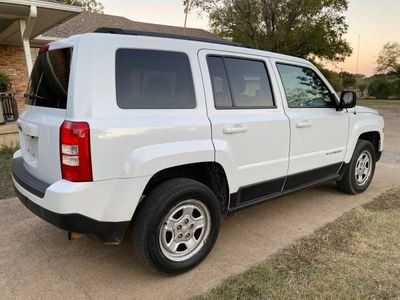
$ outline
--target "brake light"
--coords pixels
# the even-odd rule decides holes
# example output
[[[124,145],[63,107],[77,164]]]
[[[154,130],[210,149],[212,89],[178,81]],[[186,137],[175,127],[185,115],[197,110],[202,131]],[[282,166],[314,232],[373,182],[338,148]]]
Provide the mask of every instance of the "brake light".
[[[60,157],[62,177],[64,179],[75,182],[80,182],[93,181],[92,174],[90,142],[90,128],[88,123],[84,122],[80,122],[64,121],[60,128]]]

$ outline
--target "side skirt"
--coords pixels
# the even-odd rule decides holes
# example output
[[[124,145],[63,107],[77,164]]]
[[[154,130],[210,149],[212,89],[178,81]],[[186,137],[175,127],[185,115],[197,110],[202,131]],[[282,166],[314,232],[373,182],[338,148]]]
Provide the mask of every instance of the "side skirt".
[[[281,178],[255,184],[250,186],[242,187],[237,192],[230,195],[230,199],[229,214],[233,213],[246,208],[251,207],[263,202],[298,191],[308,188],[317,186],[330,181],[335,181],[339,180],[347,166],[343,163],[336,164],[296,174]]]

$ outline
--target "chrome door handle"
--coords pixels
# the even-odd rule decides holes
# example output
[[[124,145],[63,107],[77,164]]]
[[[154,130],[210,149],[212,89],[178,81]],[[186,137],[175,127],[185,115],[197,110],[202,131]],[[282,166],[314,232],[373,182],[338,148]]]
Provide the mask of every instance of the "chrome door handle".
[[[311,127],[312,125],[312,121],[308,120],[303,120],[296,123],[296,125],[297,128],[304,128]]]
[[[234,125],[227,127],[223,128],[223,133],[225,134],[229,134],[242,133],[247,131],[247,127],[243,125],[239,124],[234,124]]]

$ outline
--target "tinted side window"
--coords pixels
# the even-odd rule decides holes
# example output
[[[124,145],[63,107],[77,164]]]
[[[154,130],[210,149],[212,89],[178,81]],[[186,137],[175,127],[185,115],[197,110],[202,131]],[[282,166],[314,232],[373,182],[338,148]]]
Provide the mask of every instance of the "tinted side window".
[[[294,108],[315,108],[334,107],[332,95],[328,88],[316,72],[308,68],[282,64],[277,64],[278,69],[280,74],[285,91],[289,107]]]
[[[116,85],[117,103],[120,108],[129,109],[190,109],[196,106],[193,82],[189,59],[186,54],[176,52],[172,52],[149,50],[127,49],[119,49],[116,54]]]
[[[214,101],[216,108],[232,108],[232,103],[231,92],[230,92],[228,80],[225,69],[224,64],[223,58],[221,57],[210,56],[207,59],[211,80],[213,89]]]
[[[263,62],[243,59],[227,58],[225,60],[227,72],[229,77],[231,90],[233,98],[234,105],[238,107],[273,107],[274,103],[270,84],[265,65]]]
[[[274,101],[269,79],[264,62],[252,60],[214,56],[208,56],[207,60],[213,89],[215,106],[218,108],[267,108],[274,107]]]

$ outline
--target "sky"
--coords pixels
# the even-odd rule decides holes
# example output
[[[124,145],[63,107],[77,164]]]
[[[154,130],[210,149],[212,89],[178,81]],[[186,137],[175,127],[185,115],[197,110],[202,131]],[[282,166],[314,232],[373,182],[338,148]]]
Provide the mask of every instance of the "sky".
[[[400,42],[400,0],[350,0],[349,10],[346,13],[346,20],[349,26],[349,30],[345,37],[353,48],[353,55],[346,59],[344,63],[329,64],[325,65],[329,68],[336,71],[344,70],[353,73],[357,72],[357,53],[358,37],[360,37],[359,66],[358,73],[368,75],[373,74],[376,67],[375,63],[379,53],[384,44],[389,41]],[[101,0],[105,7],[105,13],[115,15],[124,16],[132,20],[137,21],[178,26],[183,26],[184,18],[182,0]],[[202,28],[208,30],[208,19],[205,17],[199,18],[197,13],[193,13],[189,16],[188,23],[188,27]]]

